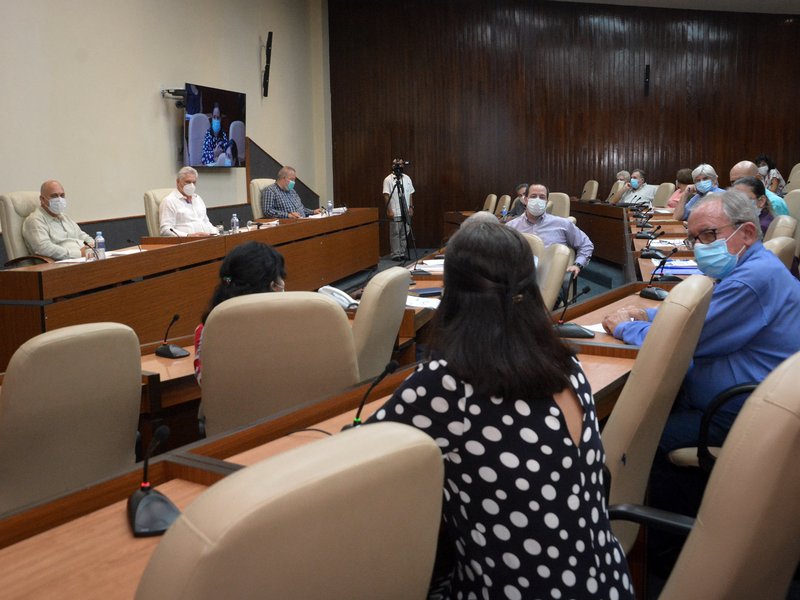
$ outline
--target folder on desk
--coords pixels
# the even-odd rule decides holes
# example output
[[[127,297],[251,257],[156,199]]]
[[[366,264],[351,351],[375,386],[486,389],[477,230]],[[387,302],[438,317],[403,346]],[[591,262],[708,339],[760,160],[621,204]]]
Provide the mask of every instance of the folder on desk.
[[[696,261],[691,259],[672,259],[667,261],[663,269],[664,274],[675,275],[684,275],[703,274],[697,267]],[[659,261],[657,259],[653,259],[654,264],[657,265]]]

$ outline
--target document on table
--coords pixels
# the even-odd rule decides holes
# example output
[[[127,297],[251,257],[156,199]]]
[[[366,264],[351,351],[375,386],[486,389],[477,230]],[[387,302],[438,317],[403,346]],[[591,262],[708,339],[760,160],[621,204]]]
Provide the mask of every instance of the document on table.
[[[409,265],[409,269],[414,269],[423,270],[432,273],[443,273],[444,267],[444,259],[427,259],[429,260],[419,261],[415,264]]]
[[[703,274],[697,267],[696,261],[692,259],[672,259],[667,261],[663,269],[664,273],[675,275],[682,275]],[[657,259],[651,259],[655,267],[661,262]]]
[[[425,298],[417,296],[413,296],[409,295],[407,298],[406,306],[412,308],[426,308],[437,309],[441,300],[437,298]]]

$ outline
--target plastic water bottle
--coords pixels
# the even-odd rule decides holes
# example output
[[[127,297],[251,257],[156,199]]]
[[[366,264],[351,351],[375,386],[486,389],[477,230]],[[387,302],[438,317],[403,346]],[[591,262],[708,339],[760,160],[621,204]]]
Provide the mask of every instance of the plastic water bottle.
[[[236,213],[233,213],[231,220],[231,225],[230,229],[232,234],[236,234],[239,233],[239,221]]]
[[[505,207],[502,209],[501,216],[502,220],[504,221],[507,219],[508,209],[509,208]]]
[[[333,215],[333,202],[330,198],[327,202],[327,213],[329,216]]]
[[[105,251],[106,247],[104,238],[101,231],[96,232],[94,251],[98,260],[106,259]]]

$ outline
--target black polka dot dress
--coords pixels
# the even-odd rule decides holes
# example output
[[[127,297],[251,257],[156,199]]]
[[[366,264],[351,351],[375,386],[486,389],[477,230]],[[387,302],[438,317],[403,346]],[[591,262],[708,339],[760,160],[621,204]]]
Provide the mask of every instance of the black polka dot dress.
[[[591,391],[578,362],[570,380],[584,411],[581,442],[577,448],[569,434],[564,417],[552,397],[529,401],[475,396],[470,385],[457,379],[448,369],[446,360],[433,360],[420,366],[369,421],[391,420],[412,425],[429,434],[442,450],[445,462],[443,522],[455,545],[456,567],[451,579],[449,597],[460,599],[583,598],[626,599],[634,596],[624,552],[611,532],[605,504],[602,466],[605,460]]]

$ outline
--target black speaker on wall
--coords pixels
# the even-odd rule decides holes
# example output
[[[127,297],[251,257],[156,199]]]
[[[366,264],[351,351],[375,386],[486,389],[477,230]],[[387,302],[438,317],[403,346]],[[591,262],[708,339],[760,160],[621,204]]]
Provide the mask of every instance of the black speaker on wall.
[[[262,85],[263,89],[263,97],[268,97],[269,79],[270,65],[271,61],[272,41],[273,32],[269,32],[266,43],[265,66]]]

